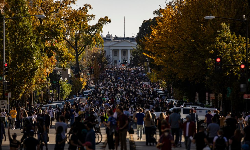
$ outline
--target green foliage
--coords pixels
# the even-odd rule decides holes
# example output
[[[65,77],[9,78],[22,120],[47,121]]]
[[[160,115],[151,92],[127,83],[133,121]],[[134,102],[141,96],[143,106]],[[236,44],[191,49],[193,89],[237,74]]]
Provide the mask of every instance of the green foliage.
[[[71,94],[71,96],[76,95],[82,90],[83,86],[83,85],[82,81],[78,78],[75,78],[74,76],[72,77],[71,78],[71,82],[72,88],[70,96]]]
[[[60,97],[63,101],[64,100],[69,97],[70,94],[72,90],[72,85],[68,84],[67,81],[60,81]]]
[[[17,99],[21,97],[25,92],[28,93],[35,81],[35,76],[41,62],[41,56],[39,52],[39,48],[36,44],[36,37],[33,33],[33,30],[30,17],[21,17],[24,16],[29,16],[28,9],[26,1],[22,0],[6,0],[7,3],[4,9],[5,15],[6,18],[13,18],[11,19],[6,19],[6,62],[9,64],[9,74],[6,79],[9,81],[12,86],[11,87],[12,96]]]

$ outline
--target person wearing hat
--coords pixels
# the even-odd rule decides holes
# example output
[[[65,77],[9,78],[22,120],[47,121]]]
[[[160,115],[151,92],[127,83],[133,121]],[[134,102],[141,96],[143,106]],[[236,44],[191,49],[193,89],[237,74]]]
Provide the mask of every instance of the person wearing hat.
[[[84,146],[86,150],[94,150],[90,148],[93,146],[92,145],[90,141],[89,143],[88,141],[84,143],[83,146]]]
[[[191,122],[191,117],[192,116],[188,115],[186,117],[186,122],[184,122],[182,126],[184,134],[183,134],[185,138],[185,146],[187,150],[190,150],[191,146],[191,140],[193,140],[193,136],[195,135],[196,131],[196,126],[194,122],[192,120]]]

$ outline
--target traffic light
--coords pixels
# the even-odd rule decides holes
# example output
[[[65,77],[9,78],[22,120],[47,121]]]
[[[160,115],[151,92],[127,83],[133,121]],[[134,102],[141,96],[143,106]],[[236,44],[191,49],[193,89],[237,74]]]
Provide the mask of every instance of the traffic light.
[[[4,65],[4,75],[8,75],[8,64],[6,62]]]
[[[242,74],[244,74],[246,70],[246,68],[245,64],[241,64],[240,66],[240,70]]]
[[[75,78],[80,78],[80,74],[78,72],[76,75],[75,73]]]
[[[216,56],[215,63],[215,71],[217,72],[221,72],[222,70],[222,57],[218,56],[217,58]]]

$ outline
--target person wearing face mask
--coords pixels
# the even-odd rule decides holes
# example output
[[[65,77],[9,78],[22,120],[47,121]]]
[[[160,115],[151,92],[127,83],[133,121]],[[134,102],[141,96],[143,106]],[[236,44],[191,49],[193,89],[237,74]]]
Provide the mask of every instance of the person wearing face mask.
[[[160,149],[161,150],[172,150],[172,145],[174,144],[174,140],[172,136],[169,132],[169,130],[166,130],[161,136],[158,142],[156,147]]]
[[[184,134],[185,140],[185,144],[186,150],[190,150],[191,146],[191,142],[193,139],[194,134],[195,136],[196,131],[196,127],[194,122],[192,121],[191,120],[191,116],[189,115],[187,116],[186,117],[186,122],[184,122],[182,126],[184,132],[183,136]]]

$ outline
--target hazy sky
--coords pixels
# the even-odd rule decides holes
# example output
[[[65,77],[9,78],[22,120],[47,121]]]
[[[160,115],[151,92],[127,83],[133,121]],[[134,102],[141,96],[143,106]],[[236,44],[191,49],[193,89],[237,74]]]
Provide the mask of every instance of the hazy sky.
[[[88,13],[95,14],[96,16],[96,21],[101,17],[107,16],[111,19],[111,23],[103,27],[103,35],[106,35],[108,32],[114,36],[116,35],[118,36],[122,36],[123,38],[124,32],[124,17],[125,15],[126,25],[126,37],[136,36],[143,21],[143,20],[147,20],[154,17],[153,12],[155,10],[159,8],[164,6],[165,6],[165,1],[167,0],[78,0],[75,7],[73,8],[77,8],[82,6],[87,3],[92,5],[93,9]]]

